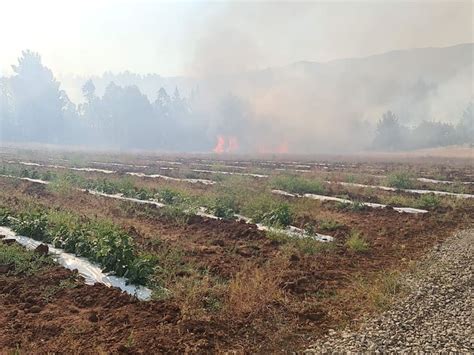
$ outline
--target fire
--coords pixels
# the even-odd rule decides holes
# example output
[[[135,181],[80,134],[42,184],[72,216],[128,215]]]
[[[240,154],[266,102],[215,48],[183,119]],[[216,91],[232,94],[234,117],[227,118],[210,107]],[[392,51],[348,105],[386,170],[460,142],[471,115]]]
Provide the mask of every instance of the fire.
[[[224,152],[225,146],[225,140],[223,136],[218,136],[218,140],[216,145],[213,150],[216,153],[220,154]]]
[[[238,139],[234,136],[228,136],[218,135],[217,137],[217,141],[216,145],[213,150],[214,152],[218,154],[227,153],[232,153],[238,150],[239,146]]]
[[[288,147],[288,143],[285,141],[279,145],[276,150],[277,153],[282,154],[287,154],[289,150]]]

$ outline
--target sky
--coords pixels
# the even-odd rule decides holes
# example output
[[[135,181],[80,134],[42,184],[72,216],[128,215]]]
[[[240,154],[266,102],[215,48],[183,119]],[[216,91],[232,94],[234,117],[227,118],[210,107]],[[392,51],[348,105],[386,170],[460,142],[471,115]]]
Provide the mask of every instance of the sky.
[[[368,1],[364,2],[352,1],[300,2],[290,1],[223,1],[209,2],[199,1],[91,0],[0,0],[0,75],[8,75],[22,50],[30,49],[41,53],[44,63],[57,75],[77,74],[82,75],[100,74],[108,70],[116,72],[127,70],[138,73],[157,73],[164,76],[198,75],[210,70],[238,71],[284,65],[299,61],[323,62],[348,57],[361,57],[393,50],[421,47],[442,47],[473,42],[473,3],[469,1]],[[230,58],[237,64],[233,67],[221,64]]]

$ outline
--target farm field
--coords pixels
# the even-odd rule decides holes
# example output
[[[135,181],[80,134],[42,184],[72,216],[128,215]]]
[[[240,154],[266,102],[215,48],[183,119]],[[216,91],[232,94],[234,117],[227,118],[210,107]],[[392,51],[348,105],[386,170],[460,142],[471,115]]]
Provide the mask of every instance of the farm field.
[[[53,261],[58,257],[19,246],[6,233],[0,246],[0,306],[1,324],[0,347],[8,351],[75,352],[267,352],[301,350],[331,330],[357,324],[361,318],[387,309],[394,300],[404,295],[399,280],[427,250],[460,230],[472,227],[474,212],[474,170],[468,159],[409,157],[405,158],[301,157],[255,157],[215,155],[156,155],[88,153],[11,149],[2,148],[0,158],[0,224],[8,233],[24,236],[84,259],[102,270],[150,291],[150,296],[143,300],[104,284],[86,282],[80,272],[66,269]]]

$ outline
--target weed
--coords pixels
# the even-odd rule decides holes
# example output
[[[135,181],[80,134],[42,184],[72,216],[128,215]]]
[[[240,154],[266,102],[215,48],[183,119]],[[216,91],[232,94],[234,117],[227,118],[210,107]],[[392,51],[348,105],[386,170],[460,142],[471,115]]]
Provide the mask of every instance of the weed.
[[[336,209],[344,211],[360,212],[366,209],[366,207],[363,203],[359,201],[347,202],[342,202],[338,201],[337,203],[336,201]]]
[[[366,240],[362,237],[361,233],[353,230],[351,233],[350,237],[346,240],[345,244],[348,249],[355,252],[364,252],[368,250],[369,249],[369,245]]]
[[[45,302],[49,303],[56,294],[62,290],[67,289],[71,289],[77,287],[77,282],[72,278],[66,278],[68,279],[61,280],[58,285],[52,285],[45,287],[41,295],[41,296]]]
[[[333,231],[343,226],[343,224],[342,224],[337,221],[333,220],[322,220],[319,224],[319,228],[324,231]]]

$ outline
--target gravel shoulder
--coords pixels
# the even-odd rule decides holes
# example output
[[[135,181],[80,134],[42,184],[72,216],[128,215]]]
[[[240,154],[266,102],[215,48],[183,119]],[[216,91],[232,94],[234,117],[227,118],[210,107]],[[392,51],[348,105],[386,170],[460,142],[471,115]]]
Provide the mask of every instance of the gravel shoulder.
[[[418,263],[413,273],[409,274],[403,282],[408,289],[408,295],[394,304],[390,310],[366,322],[356,331],[347,330],[340,332],[332,332],[309,349],[305,353],[365,352],[442,352],[474,353],[473,316],[473,273],[474,229],[459,232],[434,249]]]

